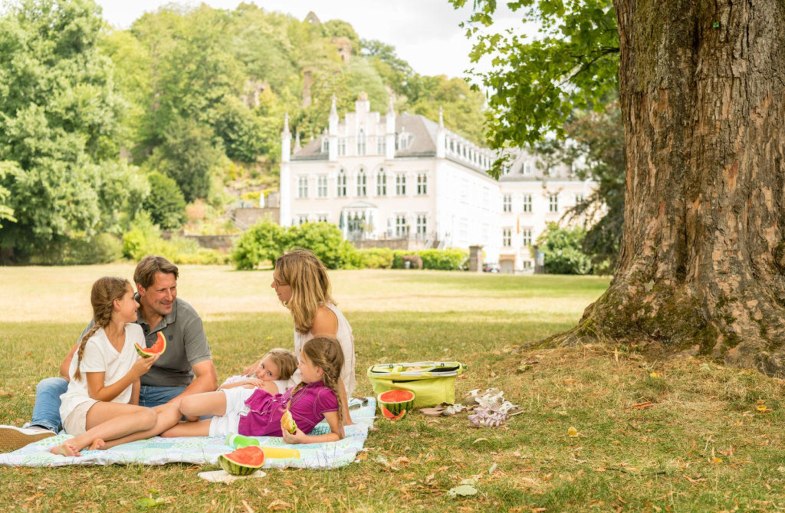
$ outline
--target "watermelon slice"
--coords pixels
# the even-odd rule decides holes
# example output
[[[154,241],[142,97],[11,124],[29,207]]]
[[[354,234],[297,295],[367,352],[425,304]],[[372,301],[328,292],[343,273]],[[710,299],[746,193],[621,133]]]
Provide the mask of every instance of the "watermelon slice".
[[[157,338],[155,343],[150,347],[141,347],[138,343],[134,345],[137,352],[140,356],[144,358],[148,358],[158,354],[162,354],[166,349],[166,339],[162,331],[157,332]]]
[[[414,406],[415,395],[412,391],[400,389],[393,389],[380,393],[377,398],[380,409],[383,415],[390,420],[399,420],[405,415],[407,411],[411,411]]]
[[[252,474],[264,465],[265,455],[261,447],[257,446],[248,446],[226,454],[220,455],[218,461],[221,467],[228,473],[232,475],[245,476]]]

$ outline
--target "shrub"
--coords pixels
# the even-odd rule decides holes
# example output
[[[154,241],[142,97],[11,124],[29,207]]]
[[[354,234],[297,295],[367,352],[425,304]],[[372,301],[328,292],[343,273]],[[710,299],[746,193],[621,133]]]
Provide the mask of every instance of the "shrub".
[[[278,224],[265,220],[249,228],[237,241],[231,255],[236,268],[244,270],[252,269],[263,263],[273,263],[283,252],[285,245],[284,235],[286,230]]]
[[[176,182],[171,178],[157,171],[149,173],[147,177],[150,187],[150,192],[143,202],[143,208],[149,214],[152,221],[161,228],[167,230],[180,228],[185,220],[185,200]]]
[[[91,239],[70,239],[50,244],[40,249],[38,253],[32,256],[30,260],[30,264],[47,265],[85,265],[114,262],[122,257],[122,246],[117,237],[110,234],[100,234]]]
[[[388,248],[368,248],[354,251],[353,256],[350,263],[352,268],[363,269],[390,269],[393,265],[393,257],[394,253],[392,249]]]
[[[468,258],[468,253],[460,249],[447,249],[443,250],[435,249],[429,249],[427,250],[422,250],[417,253],[422,260],[422,266],[424,269],[443,270],[460,270],[463,263]]]
[[[173,237],[168,240],[162,238],[159,230],[145,214],[137,218],[132,229],[123,235],[122,251],[124,256],[135,261],[139,260],[145,256],[153,254],[162,256],[177,264],[199,264],[203,265],[218,264],[224,264],[229,261],[229,257],[217,251],[200,247],[196,241],[179,237]]]
[[[287,231],[285,238],[285,249],[300,248],[309,249],[323,262],[328,269],[337,269],[344,268],[352,262],[355,249],[351,244],[343,239],[342,233],[338,227],[329,223],[309,223],[291,227]]]
[[[576,274],[581,275],[590,273],[592,269],[591,258],[582,251],[582,246],[585,230],[579,227],[573,228],[561,228],[555,223],[549,223],[547,229],[538,239],[538,245],[544,256],[544,268],[546,273],[555,274]]]

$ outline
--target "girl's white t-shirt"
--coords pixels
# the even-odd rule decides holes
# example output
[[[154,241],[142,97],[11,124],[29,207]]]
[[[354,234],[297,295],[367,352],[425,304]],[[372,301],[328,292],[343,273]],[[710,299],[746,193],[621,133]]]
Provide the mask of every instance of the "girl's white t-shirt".
[[[128,373],[138,358],[133,344],[145,345],[144,335],[141,326],[132,322],[125,325],[125,342],[120,353],[115,349],[109,341],[103,328],[99,328],[87,341],[80,364],[81,380],[74,379],[78,357],[78,353],[74,355],[69,368],[70,379],[67,391],[61,397],[60,415],[62,419],[66,419],[71,412],[79,405],[87,401],[95,402],[88,394],[86,372],[105,372],[104,385],[108,386],[116,382]],[[132,386],[130,385],[114,398],[111,402],[124,403],[129,403],[131,398]]]

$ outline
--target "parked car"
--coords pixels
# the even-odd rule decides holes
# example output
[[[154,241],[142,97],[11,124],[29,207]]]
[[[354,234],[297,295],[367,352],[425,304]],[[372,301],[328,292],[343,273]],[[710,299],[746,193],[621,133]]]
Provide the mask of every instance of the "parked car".
[[[500,268],[498,264],[496,263],[484,263],[482,268],[483,272],[498,273],[500,272]]]

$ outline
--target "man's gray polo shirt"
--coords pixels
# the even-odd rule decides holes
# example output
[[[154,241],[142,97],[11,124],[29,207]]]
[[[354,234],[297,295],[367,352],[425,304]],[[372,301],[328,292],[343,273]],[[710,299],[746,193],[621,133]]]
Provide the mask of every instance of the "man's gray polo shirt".
[[[156,341],[158,331],[162,331],[166,338],[167,345],[165,351],[151,369],[141,377],[141,384],[151,386],[186,386],[190,384],[194,376],[192,366],[201,362],[211,359],[211,353],[201,319],[192,306],[177,297],[173,306],[172,312],[163,318],[159,325],[151,329],[140,316],[137,321],[144,331],[148,347]]]

